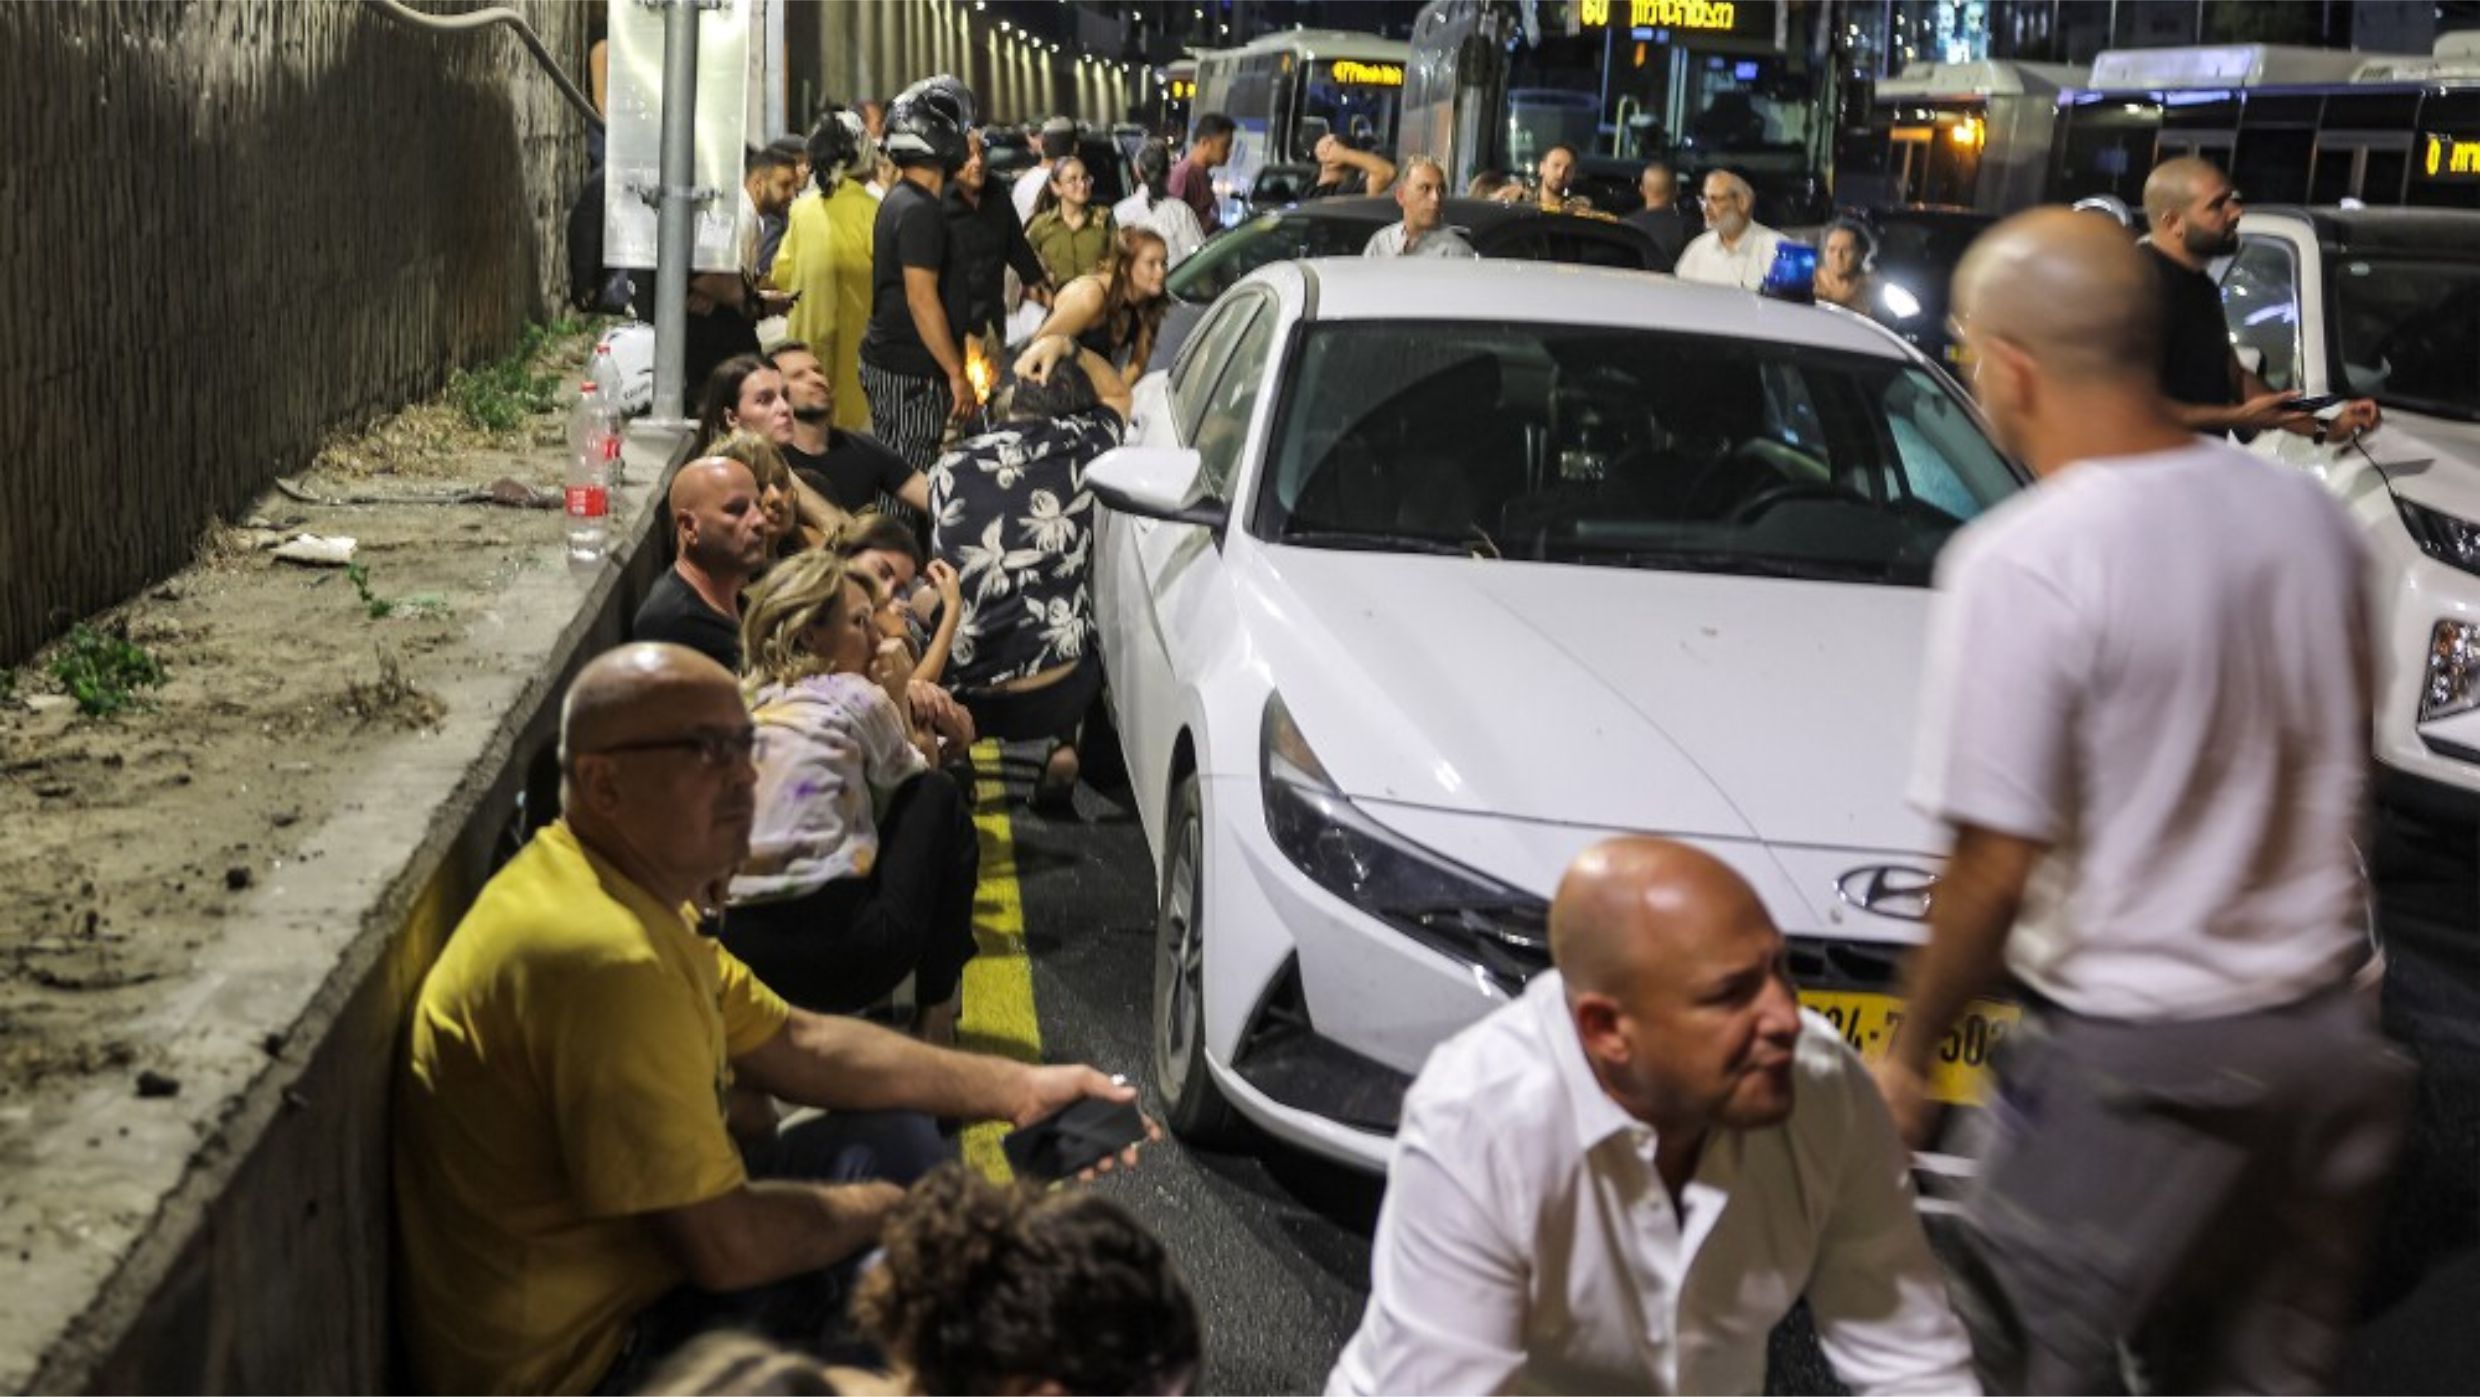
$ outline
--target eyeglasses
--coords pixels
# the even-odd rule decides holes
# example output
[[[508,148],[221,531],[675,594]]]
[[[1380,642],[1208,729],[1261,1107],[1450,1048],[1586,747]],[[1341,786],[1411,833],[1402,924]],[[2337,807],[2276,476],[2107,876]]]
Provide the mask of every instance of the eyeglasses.
[[[757,734],[754,725],[728,731],[708,730],[680,737],[631,741],[572,754],[576,756],[602,756],[641,752],[687,750],[695,753],[700,764],[710,769],[720,770],[747,763],[753,757]]]
[[[1739,196],[1735,193],[1727,193],[1719,195],[1698,195],[1697,203],[1708,206],[1735,202]]]

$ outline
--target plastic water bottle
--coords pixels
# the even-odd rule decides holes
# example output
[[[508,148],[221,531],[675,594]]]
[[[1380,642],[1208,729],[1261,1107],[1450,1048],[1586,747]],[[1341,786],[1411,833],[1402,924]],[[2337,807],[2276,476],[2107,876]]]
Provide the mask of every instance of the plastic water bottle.
[[[610,486],[620,438],[591,381],[583,386],[569,419],[569,453],[565,493],[569,564],[575,570],[590,570],[601,563],[606,547]]]

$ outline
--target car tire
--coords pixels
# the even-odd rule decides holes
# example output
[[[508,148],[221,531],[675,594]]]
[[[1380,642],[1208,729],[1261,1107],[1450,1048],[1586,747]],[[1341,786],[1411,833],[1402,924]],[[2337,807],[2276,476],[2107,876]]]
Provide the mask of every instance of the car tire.
[[[1152,1046],[1155,1078],[1167,1123],[1178,1136],[1193,1144],[1212,1146],[1231,1144],[1240,1131],[1239,1117],[1212,1078],[1204,1048],[1204,849],[1201,790],[1197,776],[1185,775],[1172,793],[1156,938]]]

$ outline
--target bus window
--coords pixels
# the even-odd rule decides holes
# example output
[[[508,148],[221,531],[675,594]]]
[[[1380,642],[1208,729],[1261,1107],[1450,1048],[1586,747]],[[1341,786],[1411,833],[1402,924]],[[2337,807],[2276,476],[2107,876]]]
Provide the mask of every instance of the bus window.
[[[2067,109],[2064,137],[2058,148],[2057,197],[2067,200],[2108,193],[2133,203],[2140,202],[2142,185],[2152,166],[2159,137],[2160,108],[2145,103],[2088,102]]]
[[[1393,151],[1402,79],[1400,64],[1334,62],[1314,59],[1304,64],[1297,126],[1299,147],[1290,158],[1303,161],[1312,159],[1316,137],[1330,132],[1362,151]],[[1339,81],[1336,74],[1340,68],[1347,77],[1366,76],[1374,81]]]
[[[1683,144],[1694,150],[1715,154],[1806,150],[1814,111],[1812,86],[1804,75],[1793,73],[1781,59],[1708,54],[1700,56],[1688,67]]]
[[[2296,203],[2308,195],[2310,162],[2316,141],[2313,128],[2250,129],[2241,134],[2234,167],[2230,171],[2231,182],[2253,203]]]

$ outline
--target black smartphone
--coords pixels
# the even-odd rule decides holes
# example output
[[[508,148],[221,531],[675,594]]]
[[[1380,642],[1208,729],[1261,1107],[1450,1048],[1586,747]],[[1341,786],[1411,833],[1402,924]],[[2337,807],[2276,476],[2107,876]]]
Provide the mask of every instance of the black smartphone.
[[[2289,411],[2307,413],[2313,413],[2346,401],[2345,395],[2337,393],[2297,397],[2286,401],[2283,405]]]
[[[1048,1181],[1071,1177],[1147,1138],[1146,1123],[1135,1102],[1116,1103],[1088,1096],[1044,1119],[1009,1133],[1001,1141],[1003,1153],[1019,1177]]]

